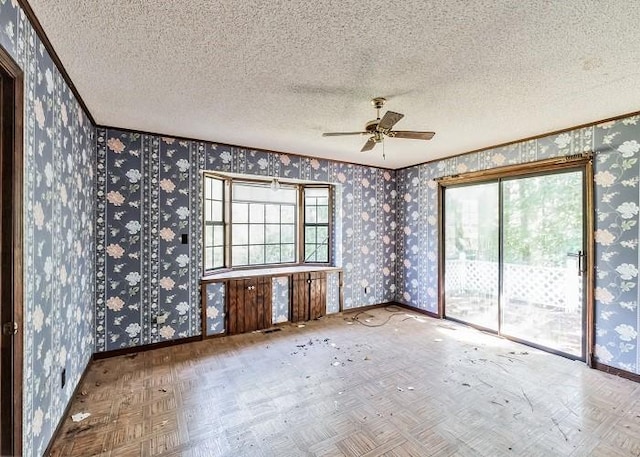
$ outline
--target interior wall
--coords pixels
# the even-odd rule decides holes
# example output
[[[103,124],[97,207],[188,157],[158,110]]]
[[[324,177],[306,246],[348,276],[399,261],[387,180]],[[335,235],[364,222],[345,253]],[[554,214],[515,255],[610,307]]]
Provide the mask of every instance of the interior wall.
[[[640,322],[638,306],[638,245],[639,189],[640,117],[634,116],[568,132],[404,169],[397,172],[397,216],[400,229],[397,233],[397,247],[398,251],[396,300],[432,312],[437,312],[438,256],[438,219],[437,186],[435,178],[439,177],[556,157],[588,151],[594,151],[595,225],[595,260],[596,268],[595,291],[596,357],[599,362],[634,373],[640,373],[640,354],[638,350]]]
[[[97,134],[98,155],[97,246],[97,282],[96,343],[98,352],[138,346],[193,336],[201,334],[199,284],[201,273],[201,171],[206,170],[319,182],[329,182],[336,185],[336,205],[339,230],[334,233],[336,257],[344,270],[344,308],[354,308],[393,300],[395,285],[395,172],[377,168],[248,149],[213,143],[181,140],[153,135],[99,128]],[[189,244],[181,244],[181,234],[188,235]],[[159,314],[167,319],[158,324]]]
[[[95,129],[79,105],[16,1],[0,1],[0,45],[7,50],[24,72],[24,221],[24,319],[22,333],[24,344],[23,417],[23,456],[42,455],[93,352],[94,274],[94,204]],[[66,368],[66,386],[61,388],[61,370]]]

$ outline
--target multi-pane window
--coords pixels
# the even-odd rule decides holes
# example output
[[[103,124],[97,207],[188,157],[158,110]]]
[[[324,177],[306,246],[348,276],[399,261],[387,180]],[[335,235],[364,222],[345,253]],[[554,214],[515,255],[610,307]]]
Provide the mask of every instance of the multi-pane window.
[[[329,262],[329,240],[330,236],[329,215],[329,187],[304,187],[304,258],[305,262],[316,262],[325,263]]]
[[[291,184],[282,184],[274,191],[268,182],[249,181],[204,174],[204,271],[210,271],[219,268],[301,263],[328,263],[330,259],[330,186]]]
[[[205,270],[220,268],[225,266],[225,234],[224,211],[224,181],[221,179],[210,177],[204,180],[205,184],[204,193],[204,235],[203,239],[204,255],[205,262],[204,263]]]
[[[282,185],[278,191],[273,192],[268,184],[256,183],[233,183],[232,189],[231,220],[231,252],[232,266],[260,265],[284,263],[294,263],[296,259],[296,223],[297,191],[296,187]]]

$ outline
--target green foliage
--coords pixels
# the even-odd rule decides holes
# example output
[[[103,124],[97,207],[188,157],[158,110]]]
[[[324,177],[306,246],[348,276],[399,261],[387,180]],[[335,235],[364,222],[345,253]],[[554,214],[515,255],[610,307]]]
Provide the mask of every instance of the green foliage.
[[[581,171],[553,174],[505,180],[501,182],[503,203],[502,219],[503,257],[505,263],[524,264],[552,267],[566,267],[569,253],[576,253],[583,248],[583,192]],[[446,258],[458,258],[463,256],[468,259],[497,261],[499,236],[498,213],[498,182],[451,189],[446,190]],[[623,221],[628,225],[627,230],[634,225],[636,221]]]

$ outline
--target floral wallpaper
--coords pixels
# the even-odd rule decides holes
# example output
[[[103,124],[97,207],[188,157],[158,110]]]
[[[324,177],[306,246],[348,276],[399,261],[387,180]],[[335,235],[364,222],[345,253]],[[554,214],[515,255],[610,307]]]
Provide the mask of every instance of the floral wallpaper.
[[[290,298],[289,289],[290,283],[288,275],[281,277],[274,277],[272,280],[272,320],[273,324],[289,321],[289,306]]]
[[[214,282],[206,285],[206,292],[207,296],[206,301],[206,336],[224,334],[226,330],[225,325],[225,298],[226,290],[224,282]]]
[[[22,332],[24,348],[23,413],[23,456],[42,455],[93,352],[93,318],[95,298],[94,266],[95,262],[94,236],[95,182],[95,129],[79,105],[16,1],[0,0],[0,45],[9,52],[24,72],[24,184],[23,193],[24,215],[24,319]],[[61,389],[61,372],[66,369],[66,385]]]
[[[635,116],[616,121],[600,124],[594,128],[595,150],[597,154],[594,164],[596,215],[595,239],[596,273],[595,295],[596,303],[596,356],[600,362],[636,373],[640,373],[640,354],[638,350],[640,322],[640,314],[638,308],[638,232],[639,197],[638,184],[640,177],[639,159],[640,145],[640,117]]]
[[[97,264],[96,350],[100,352],[182,338],[200,334],[200,312],[199,281],[201,273],[201,170],[207,170],[328,183],[335,184],[334,260],[344,269],[344,291],[345,309],[392,301],[395,279],[395,181],[393,172],[382,169],[195,141],[183,141],[151,135],[99,128],[97,132],[98,187],[97,216]],[[331,298],[330,306],[337,309],[336,298]],[[331,280],[332,287],[337,290],[336,280]]]
[[[600,362],[635,373],[640,373],[640,354],[638,350],[640,322],[638,307],[638,241],[639,193],[640,118],[634,116],[568,132],[412,167],[397,171],[397,221],[399,226],[396,235],[398,261],[397,266],[396,300],[437,314],[438,254],[438,211],[436,178],[444,176],[590,151],[594,152],[596,286],[595,291],[596,357]]]

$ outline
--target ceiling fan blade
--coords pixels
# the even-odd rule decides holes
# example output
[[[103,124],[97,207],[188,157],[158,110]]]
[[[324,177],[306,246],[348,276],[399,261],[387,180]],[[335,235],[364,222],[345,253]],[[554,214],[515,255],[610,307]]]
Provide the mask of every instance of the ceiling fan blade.
[[[370,150],[373,149],[376,144],[376,143],[373,137],[371,137],[365,144],[361,150],[361,152],[365,152]]]
[[[328,137],[333,136],[338,136],[357,135],[367,134],[371,132],[329,132],[327,133],[322,133],[322,136]]]
[[[384,115],[380,121],[378,125],[378,130],[381,130],[385,131],[390,129],[400,120],[405,116],[402,114],[391,111],[387,111]]]
[[[387,133],[389,137],[400,138],[413,139],[424,140],[428,140],[432,139],[436,132],[429,132],[407,131],[391,131]]]

